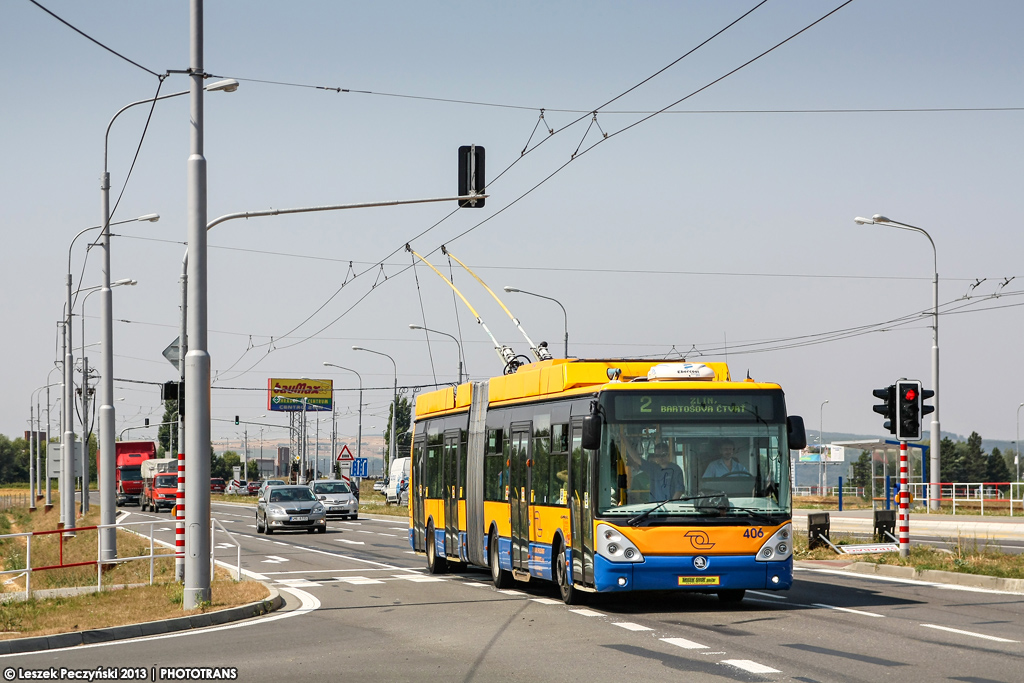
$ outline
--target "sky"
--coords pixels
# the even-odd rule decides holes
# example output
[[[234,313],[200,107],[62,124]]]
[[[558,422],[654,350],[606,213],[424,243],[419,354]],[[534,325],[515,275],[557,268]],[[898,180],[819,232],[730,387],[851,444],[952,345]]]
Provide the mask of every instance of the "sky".
[[[443,245],[499,294],[530,336],[561,357],[566,328],[570,356],[680,358],[729,362],[733,377],[780,383],[791,414],[803,415],[810,431],[883,435],[871,391],[904,377],[931,382],[932,308],[933,251],[922,234],[853,222],[854,217],[879,214],[926,229],[936,244],[939,279],[942,432],[1013,441],[1024,388],[1019,339],[1024,338],[1021,128],[1024,7],[1020,3],[856,0],[755,60],[840,5],[843,0],[742,2],[233,2],[205,3],[205,69],[213,76],[240,80],[239,90],[204,97],[209,219],[235,212],[455,196],[458,146],[476,144],[486,148],[487,205],[456,211],[453,202],[232,220],[209,232],[209,316],[214,446],[238,450],[246,421],[262,424],[265,443],[287,438],[286,417],[266,411],[267,378],[333,378],[337,392],[338,440],[354,444],[358,410],[356,375],[322,366],[328,361],[360,372],[364,389],[363,433],[382,433],[395,378],[406,394],[456,380],[459,347],[448,337],[409,330],[414,323],[458,337],[471,379],[496,376],[502,369],[489,338],[443,280],[404,250],[406,243],[453,280],[500,342],[528,356],[527,343],[492,297],[440,249]],[[0,253],[3,383],[0,434],[21,435],[37,388],[55,381],[68,252],[76,233],[99,223],[105,128],[121,106],[189,88],[185,75],[153,76],[189,67],[188,2],[40,0],[40,4],[111,51],[87,39],[27,0],[0,2],[0,118],[5,162],[0,168],[5,248]],[[175,379],[177,371],[160,354],[178,335],[179,277],[186,238],[187,96],[149,106],[135,106],[111,126],[107,160],[115,222],[158,212],[160,221],[114,226],[111,279],[135,278],[138,286],[114,288],[114,376],[118,432],[162,417],[158,383]],[[88,288],[101,282],[99,251],[85,257],[92,231],[71,248],[74,286]],[[99,296],[86,300],[83,338],[80,296],[75,307],[74,344],[99,342]],[[557,299],[553,301],[501,290],[507,285]],[[130,438],[154,438],[156,429],[127,431]],[[320,442],[329,442],[329,419],[320,419]],[[388,354],[389,358],[351,350],[354,344]],[[93,345],[84,352],[95,367],[101,351]],[[252,452],[258,426],[247,429]]]

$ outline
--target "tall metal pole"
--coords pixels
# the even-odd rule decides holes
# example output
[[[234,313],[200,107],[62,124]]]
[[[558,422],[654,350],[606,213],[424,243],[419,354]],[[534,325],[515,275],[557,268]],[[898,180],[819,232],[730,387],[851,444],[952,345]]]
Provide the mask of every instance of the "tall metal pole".
[[[825,462],[825,458],[823,438],[823,408],[825,404],[830,403],[827,399],[821,403],[819,414],[819,469],[821,489],[823,493],[827,487],[827,466]]]
[[[359,399],[358,416],[357,439],[357,452],[356,457],[361,459],[361,441],[363,398],[363,386],[360,373],[352,369],[324,361],[323,366],[333,367],[351,372],[356,375],[359,383]]]
[[[34,407],[32,403],[32,398],[30,395],[30,416],[29,425],[30,429],[29,450],[29,490],[30,496],[29,509],[30,513],[36,510],[35,468],[34,465],[38,447],[38,434],[35,422]]]
[[[394,366],[394,387],[391,420],[389,452],[385,464],[385,474],[388,474],[390,470],[390,464],[393,462],[396,450],[397,414],[397,365],[394,360],[390,355],[359,346],[352,346],[353,350],[360,351],[364,351],[389,358]]]
[[[933,408],[930,436],[929,489],[929,509],[937,512],[940,506],[941,458],[941,435],[939,405],[940,394],[939,387],[939,354],[938,329],[939,311],[937,259],[937,251],[934,241],[928,232],[922,228],[890,219],[876,213],[871,219],[856,217],[855,222],[861,224],[877,224],[917,232],[924,235],[928,240],[933,250],[933,343],[931,356],[932,372]]]
[[[89,511],[89,503],[88,499],[89,489],[89,452],[88,381],[88,358],[84,356],[84,345],[83,343],[82,366],[82,381],[81,385],[82,399],[82,454],[81,458],[82,472],[82,491],[80,505],[80,511],[82,515]],[[84,340],[84,307],[83,309],[83,342]]]
[[[187,164],[187,237],[189,251],[188,270],[188,316],[189,346],[185,362],[186,420],[186,447],[185,574],[183,609],[190,610],[211,599],[210,526],[210,374],[211,362],[207,347],[207,229],[206,162],[204,155],[203,66],[203,0],[190,0],[190,154]]]
[[[66,276],[66,310],[64,326],[64,358],[63,413],[61,467],[59,482],[59,491],[61,507],[60,519],[64,529],[75,529],[74,489],[74,445],[75,441],[74,426],[74,409],[75,405],[74,392],[71,312],[72,308],[72,278],[70,270]]]
[[[52,507],[51,480],[49,473],[49,467],[48,463],[49,457],[50,438],[51,416],[50,385],[48,384],[46,390],[46,411],[47,415],[46,428],[46,451],[43,463],[46,483],[45,500],[45,510],[49,511]]]
[[[1019,426],[1020,408],[1024,407],[1024,403],[1022,403],[1018,406],[1017,413],[1017,427],[1016,434],[1017,436],[1015,454],[1016,480],[1020,482],[1020,447]]]

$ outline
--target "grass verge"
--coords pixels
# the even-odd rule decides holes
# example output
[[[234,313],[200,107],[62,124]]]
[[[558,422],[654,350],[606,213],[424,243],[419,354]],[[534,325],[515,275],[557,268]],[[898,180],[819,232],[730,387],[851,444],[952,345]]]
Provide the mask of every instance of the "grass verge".
[[[150,587],[150,561],[146,559],[107,565],[102,570],[103,587],[145,585],[71,597],[38,599],[0,604],[0,638],[27,637],[137,623],[223,609],[264,599],[270,594],[262,583],[251,581],[235,582],[228,571],[217,567],[211,589],[211,603],[190,611],[182,610],[182,586],[174,581],[174,551],[154,545],[153,583]],[[33,537],[31,551],[33,568],[80,562],[95,561],[97,553],[97,530],[78,530],[73,538],[51,533]],[[30,583],[33,590],[97,585],[97,569],[94,564],[33,572]],[[17,508],[0,511],[0,535],[57,529],[59,503],[48,514],[39,509],[34,513]],[[0,539],[0,565],[7,571],[26,567],[27,541],[25,537]],[[119,558],[137,557],[150,554],[149,539],[119,529],[117,536],[117,553]],[[25,591],[25,575],[3,575],[0,592]],[[75,523],[80,527],[95,525],[99,519],[99,507],[94,508]],[[148,527],[133,527],[148,536]]]

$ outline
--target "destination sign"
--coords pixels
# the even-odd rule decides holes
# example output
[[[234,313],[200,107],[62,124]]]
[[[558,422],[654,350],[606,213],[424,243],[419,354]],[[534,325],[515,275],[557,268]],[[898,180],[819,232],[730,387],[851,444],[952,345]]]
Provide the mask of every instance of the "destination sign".
[[[781,402],[781,395],[776,393],[714,392],[670,392],[664,391],[648,392],[616,392],[612,397],[613,419],[620,421],[645,420],[691,420],[711,421],[726,420],[735,421],[758,420],[771,421],[784,412],[776,404]]]

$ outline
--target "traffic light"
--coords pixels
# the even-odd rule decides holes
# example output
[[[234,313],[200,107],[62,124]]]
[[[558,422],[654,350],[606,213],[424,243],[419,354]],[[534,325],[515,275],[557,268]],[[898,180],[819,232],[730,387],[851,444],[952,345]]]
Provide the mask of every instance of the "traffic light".
[[[458,196],[465,196],[476,194],[483,194],[485,190],[485,152],[484,147],[475,145],[460,146],[458,154]],[[459,206],[463,208],[482,208],[486,202],[484,198],[460,201]]]
[[[922,435],[921,421],[922,409],[922,393],[920,381],[912,380],[901,380],[896,383],[896,395],[898,413],[896,438],[901,441],[916,441],[921,439]]]
[[[896,429],[894,426],[896,410],[895,407],[895,386],[891,385],[885,388],[872,390],[873,396],[884,401],[884,404],[873,406],[873,411],[882,415],[886,420],[884,427],[891,433],[896,434]]]
[[[236,415],[234,421],[235,425],[239,425],[240,422],[239,417],[240,416]]]

